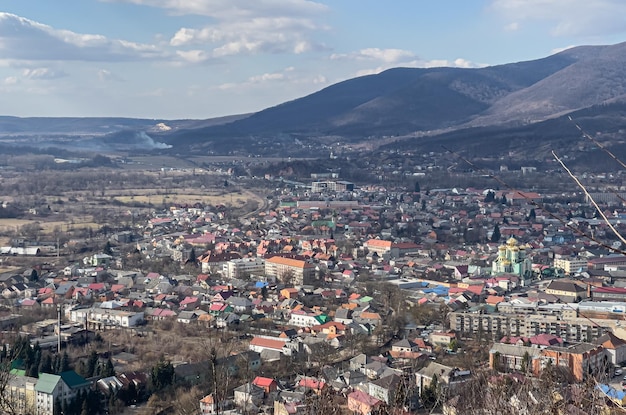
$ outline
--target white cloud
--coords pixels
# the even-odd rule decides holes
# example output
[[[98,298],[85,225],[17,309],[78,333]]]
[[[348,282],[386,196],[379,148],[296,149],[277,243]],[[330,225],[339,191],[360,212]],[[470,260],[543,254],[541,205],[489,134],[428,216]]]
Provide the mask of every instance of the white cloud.
[[[100,0],[124,2],[147,6],[162,8],[178,15],[194,15],[208,17],[211,23],[201,27],[182,27],[168,40],[171,46],[179,48],[191,47],[195,49],[203,48],[214,57],[244,54],[273,53],[291,53],[300,54],[314,50],[325,50],[326,46],[314,40],[317,34],[328,29],[325,25],[319,23],[318,19],[330,10],[325,4],[311,0],[127,0]],[[194,62],[192,59],[185,62]]]
[[[415,57],[414,53],[410,51],[399,49],[390,49],[366,48],[358,51],[345,54],[332,54],[330,57],[331,60],[374,60],[389,63],[395,63],[406,59],[410,59]]]
[[[6,77],[3,81],[4,84],[7,85],[14,85],[18,83],[18,78],[14,76],[9,76],[11,77]]]
[[[166,56],[156,46],[131,42],[125,40],[109,39],[104,36],[95,34],[81,34],[66,30],[57,29],[13,14],[0,12],[0,51],[5,59],[38,61],[39,60],[59,61],[63,60],[86,61],[127,61],[145,59],[160,59]]]
[[[355,52],[340,54],[334,54],[330,55],[330,60],[345,60],[357,62],[374,62],[380,64],[374,67],[362,68],[355,72],[355,76],[362,76],[376,74],[395,67],[407,67],[422,68],[445,67],[472,68],[482,67],[487,65],[472,62],[462,58],[458,58],[452,61],[441,59],[430,60],[428,61],[419,59],[414,53],[406,50],[396,49],[389,49],[367,48]]]
[[[196,49],[195,50],[181,51],[176,51],[177,55],[185,61],[191,63],[199,63],[207,61],[212,58],[205,51]]]
[[[252,18],[237,20],[225,20],[200,29],[186,28],[179,29],[170,40],[170,45],[177,47],[194,46],[203,45],[208,48],[212,48],[212,56],[217,57],[242,54],[269,53],[293,53],[300,54],[312,50],[323,49],[323,45],[317,43],[312,40],[313,34],[318,30],[325,30],[325,27],[318,25],[310,18],[279,16],[260,16]]]
[[[293,85],[318,85],[327,84],[328,82],[325,76],[319,75],[313,77],[301,75],[294,67],[288,67],[280,71],[251,76],[244,81],[239,83],[228,82],[220,85],[215,89],[224,90],[230,90],[245,91],[246,89],[264,87],[278,83],[287,83]]]
[[[218,19],[248,18],[252,16],[269,15],[297,16],[319,14],[328,11],[328,6],[318,2],[307,0],[256,0],[252,1],[246,0],[102,0],[105,1],[113,1],[124,2],[167,9],[176,14],[186,14],[206,16]]]
[[[65,77],[67,76],[67,73],[43,67],[31,69],[24,69],[22,72],[22,76],[29,79],[36,80],[50,80]]]
[[[125,80],[121,77],[113,73],[109,70],[105,69],[101,69],[97,71],[97,76],[99,81],[102,82],[107,82],[111,81],[120,82]]]
[[[555,36],[581,35],[586,36],[605,35],[626,32],[626,21],[623,17],[626,13],[626,2],[620,0],[491,0],[490,8],[505,19],[504,26],[507,30],[513,29],[518,30],[523,22],[540,22],[547,23],[550,27],[551,34]]]

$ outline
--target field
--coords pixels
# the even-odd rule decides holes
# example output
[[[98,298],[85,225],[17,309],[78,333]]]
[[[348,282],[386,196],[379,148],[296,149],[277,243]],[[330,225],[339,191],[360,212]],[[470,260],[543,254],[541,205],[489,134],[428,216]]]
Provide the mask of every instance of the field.
[[[38,225],[42,233],[46,234],[50,234],[56,230],[63,231],[70,229],[98,229],[101,225],[92,221],[91,217],[77,217],[72,220],[64,221],[47,221],[43,219],[0,219],[0,233],[5,234],[16,232],[22,227],[26,225]],[[4,240],[8,243],[8,238],[0,238],[0,241]]]
[[[248,192],[244,193],[240,191],[229,192],[212,190],[200,192],[196,189],[175,189],[165,193],[152,189],[138,189],[134,190],[125,190],[122,192],[107,192],[106,196],[112,199],[125,204],[131,204],[134,202],[145,204],[166,204],[170,203],[185,204],[192,204],[196,203],[218,205],[229,205],[237,207],[243,206],[251,196]]]

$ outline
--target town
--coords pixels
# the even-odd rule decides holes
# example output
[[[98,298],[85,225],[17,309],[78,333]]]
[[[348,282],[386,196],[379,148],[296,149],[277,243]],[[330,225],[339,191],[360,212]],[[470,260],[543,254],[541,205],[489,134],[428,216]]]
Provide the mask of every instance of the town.
[[[344,177],[340,168],[298,174],[299,160],[270,163],[253,159],[210,167],[153,168],[150,174],[164,188],[149,195],[128,184],[132,197],[112,194],[126,173],[108,170],[105,183],[88,182],[82,194],[78,185],[63,197],[42,194],[47,178],[37,177],[32,196],[7,198],[1,209],[30,220],[4,229],[0,255],[2,308],[1,405],[4,414],[302,414],[519,413],[593,413],[622,407],[626,402],[621,376],[626,357],[626,257],[622,251],[625,213],[616,174],[589,174],[584,177],[596,183],[590,197],[602,205],[599,213],[575,185],[544,185],[547,172],[529,166],[490,173],[517,185],[508,189],[481,172],[446,169],[433,162],[418,166],[384,164],[371,183],[358,180],[358,173]],[[207,193],[219,188],[221,201],[185,203],[176,191],[188,182]],[[80,220],[46,228],[46,221],[59,216],[73,221],[77,211],[100,224],[81,227]],[[26,179],[9,169],[3,173],[3,193],[8,195]],[[70,173],[60,172],[55,184],[69,179]]]

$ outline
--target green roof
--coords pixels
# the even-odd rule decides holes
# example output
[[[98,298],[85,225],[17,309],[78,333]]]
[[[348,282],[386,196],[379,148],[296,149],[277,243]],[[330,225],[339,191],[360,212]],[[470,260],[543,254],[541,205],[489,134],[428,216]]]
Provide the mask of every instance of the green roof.
[[[81,376],[76,373],[75,371],[71,370],[72,371],[61,372],[60,376],[67,386],[73,389],[82,387],[91,385],[91,383]]]
[[[25,365],[23,359],[19,358],[12,361],[11,364],[10,368],[13,369],[25,369]]]
[[[10,370],[10,374],[13,375],[22,376],[26,376],[26,371],[23,369],[19,369],[15,368]]]
[[[335,229],[335,222],[334,222],[331,220],[315,220],[317,221],[312,221],[311,226],[316,227],[326,226],[330,228]]]
[[[52,394],[54,390],[61,378],[60,376],[46,373],[40,373],[38,380],[35,386],[35,390],[38,392],[44,392],[42,393]]]
[[[369,296],[365,296],[359,299],[360,302],[371,302],[373,299],[373,297]]]

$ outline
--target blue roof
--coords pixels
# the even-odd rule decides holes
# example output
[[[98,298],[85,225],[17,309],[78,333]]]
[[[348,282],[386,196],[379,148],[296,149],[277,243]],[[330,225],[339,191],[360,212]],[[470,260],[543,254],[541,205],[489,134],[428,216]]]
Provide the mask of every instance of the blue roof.
[[[626,392],[625,392],[621,390],[617,390],[611,386],[606,384],[601,384],[596,387],[599,389],[608,397],[615,400],[622,401],[626,398]]]
[[[268,283],[266,282],[261,281],[257,281],[255,284],[255,288],[262,288],[268,286]]]

